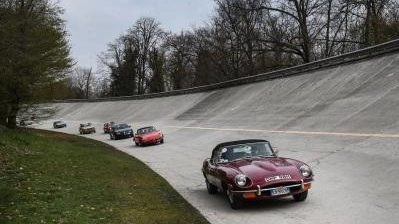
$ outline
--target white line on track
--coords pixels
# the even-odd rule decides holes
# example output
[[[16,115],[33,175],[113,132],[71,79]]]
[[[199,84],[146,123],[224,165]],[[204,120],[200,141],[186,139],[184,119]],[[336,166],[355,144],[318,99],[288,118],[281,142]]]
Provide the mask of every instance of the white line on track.
[[[255,129],[246,129],[224,128],[218,128],[206,127],[184,126],[167,126],[171,128],[186,129],[208,130],[221,131],[225,131],[246,132],[253,132],[274,133],[286,134],[303,135],[327,135],[331,136],[350,137],[366,137],[387,138],[399,138],[399,134],[386,134],[364,133],[353,133],[331,132],[325,132],[303,131],[296,131],[284,130],[286,131],[281,130],[277,130]]]

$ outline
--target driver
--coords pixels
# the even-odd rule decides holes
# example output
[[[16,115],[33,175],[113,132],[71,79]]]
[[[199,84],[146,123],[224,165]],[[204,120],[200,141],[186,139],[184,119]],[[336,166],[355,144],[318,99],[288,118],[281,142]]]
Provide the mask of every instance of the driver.
[[[233,159],[231,159],[232,157],[232,149],[223,148],[221,152],[222,152],[221,157],[221,162],[227,162]]]

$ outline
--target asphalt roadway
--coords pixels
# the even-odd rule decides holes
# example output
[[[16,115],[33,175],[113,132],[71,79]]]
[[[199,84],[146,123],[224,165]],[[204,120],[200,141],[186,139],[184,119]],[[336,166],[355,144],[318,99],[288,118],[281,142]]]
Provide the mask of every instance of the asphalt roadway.
[[[302,75],[213,91],[169,97],[140,100],[89,103],[66,103],[50,105],[57,108],[56,116],[33,127],[52,130],[52,121],[62,119],[68,123],[68,127],[57,131],[78,134],[78,123],[91,122],[96,125],[97,133],[83,136],[105,142],[141,160],[162,176],[190,203],[195,207],[212,223],[397,223],[399,218],[399,55],[393,54],[353,64],[325,69]],[[290,197],[256,203],[250,203],[240,210],[230,210],[227,200],[222,194],[208,195],[200,168],[204,159],[210,156],[212,148],[220,142],[247,138],[261,138],[269,140],[280,152],[279,156],[295,158],[311,165],[315,174],[315,180],[306,201],[298,204]],[[119,140],[110,140],[108,135],[102,133],[102,124],[110,121],[124,121],[132,125],[134,130],[142,126],[154,125],[165,134],[165,144],[145,147],[136,147],[131,139]]]

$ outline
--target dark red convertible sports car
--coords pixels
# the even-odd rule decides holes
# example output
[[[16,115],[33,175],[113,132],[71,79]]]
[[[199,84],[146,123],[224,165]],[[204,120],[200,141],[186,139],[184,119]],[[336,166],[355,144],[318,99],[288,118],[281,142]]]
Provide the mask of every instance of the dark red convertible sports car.
[[[292,195],[295,201],[305,201],[313,179],[313,174],[311,168],[306,164],[297,160],[286,158],[278,157],[276,152],[268,141],[262,140],[249,139],[222,143],[218,145],[213,149],[211,158],[206,159],[203,163],[202,171],[205,178],[207,189],[209,194],[216,194],[219,190],[226,193],[231,208],[236,209],[241,207],[243,201],[260,200],[276,197],[288,196]]]
[[[138,129],[136,134],[133,138],[133,140],[137,146],[145,145],[150,144],[160,143],[164,143],[164,136],[160,131],[155,129],[155,127],[151,126],[147,127],[145,127]]]

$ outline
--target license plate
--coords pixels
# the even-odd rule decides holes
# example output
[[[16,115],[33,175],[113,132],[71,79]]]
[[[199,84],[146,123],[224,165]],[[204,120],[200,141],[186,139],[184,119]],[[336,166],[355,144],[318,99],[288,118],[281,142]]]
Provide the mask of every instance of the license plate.
[[[289,189],[290,188],[284,187],[278,187],[275,189],[271,190],[271,196],[281,195],[288,194],[290,192]]]

